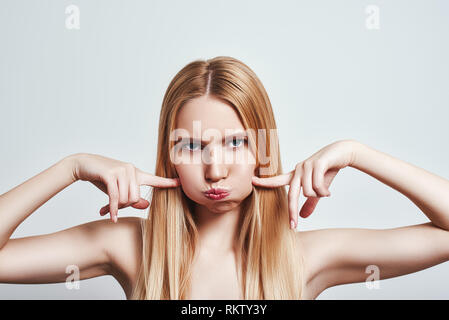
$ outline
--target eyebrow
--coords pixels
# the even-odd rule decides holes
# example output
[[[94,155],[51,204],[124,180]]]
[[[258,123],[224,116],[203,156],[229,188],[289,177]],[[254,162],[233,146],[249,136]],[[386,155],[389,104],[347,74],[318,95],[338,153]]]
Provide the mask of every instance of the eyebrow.
[[[177,140],[175,140],[175,144],[179,144],[177,143],[188,141],[198,143],[200,142],[201,143],[209,142],[209,140],[196,139],[189,136],[179,136]],[[226,136],[222,138],[222,142],[224,142],[228,140],[229,138],[233,138],[238,137],[247,138],[247,133],[243,131],[239,132],[236,132]]]

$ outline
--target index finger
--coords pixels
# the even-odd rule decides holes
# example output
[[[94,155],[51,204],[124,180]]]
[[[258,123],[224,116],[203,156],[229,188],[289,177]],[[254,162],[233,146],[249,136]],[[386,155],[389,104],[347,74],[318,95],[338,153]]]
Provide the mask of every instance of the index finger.
[[[272,177],[264,178],[253,176],[252,180],[255,185],[263,187],[270,187],[272,188],[284,186],[289,184],[293,176],[293,171],[286,174],[284,174]]]
[[[156,187],[165,188],[176,187],[180,185],[180,183],[179,178],[167,178],[153,175],[142,171],[138,169],[137,170],[136,180],[137,179],[139,185],[144,185]]]

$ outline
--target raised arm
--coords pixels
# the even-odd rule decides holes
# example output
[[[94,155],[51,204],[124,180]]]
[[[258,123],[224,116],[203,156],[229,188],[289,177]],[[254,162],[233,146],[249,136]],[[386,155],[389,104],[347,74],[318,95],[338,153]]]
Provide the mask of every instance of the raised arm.
[[[398,191],[408,198],[431,220],[433,224],[445,230],[449,230],[449,181],[435,174],[389,155],[354,140],[354,157],[350,166],[368,174],[383,183]]]
[[[70,275],[65,272],[79,271],[79,280],[109,273],[109,257],[107,253],[106,239],[110,238],[111,229],[107,220],[88,223],[65,230],[49,234],[15,239],[9,239],[16,228],[43,204],[59,192],[77,180],[73,173],[75,155],[71,155],[59,161],[47,169],[0,196],[0,282],[7,283],[39,283],[62,282]]]
[[[62,190],[76,181],[73,171],[74,165],[74,154],[59,161],[50,167],[0,196],[0,249],[5,245],[17,227],[29,216],[37,209]]]
[[[130,206],[142,210],[149,205],[148,201],[140,197],[140,185],[146,185],[156,187],[179,187],[179,180],[155,176],[135,168],[132,164],[94,154],[81,153],[69,156],[37,175],[4,194],[0,196],[0,283],[43,283],[62,282],[68,278],[67,272],[79,271],[79,280],[109,274],[116,278],[129,296],[136,275],[140,265],[141,243],[141,218],[133,217],[122,218],[116,225],[118,210]],[[17,226],[38,208],[60,191],[77,180],[89,181],[109,196],[109,204],[100,210],[100,216],[110,211],[111,220],[106,219],[94,221],[49,234],[13,239],[9,239]]]
[[[428,268],[449,260],[449,181],[418,167],[357,142],[352,142],[354,152],[350,166],[360,170],[366,173],[403,194],[419,207],[432,222],[390,229],[379,230],[355,228],[325,229],[299,232],[298,237],[304,245],[302,254],[306,257],[306,277],[311,294],[315,296],[325,289],[335,285],[365,281],[373,270],[377,272],[378,280],[404,275]],[[366,271],[369,266],[375,267],[370,271]]]

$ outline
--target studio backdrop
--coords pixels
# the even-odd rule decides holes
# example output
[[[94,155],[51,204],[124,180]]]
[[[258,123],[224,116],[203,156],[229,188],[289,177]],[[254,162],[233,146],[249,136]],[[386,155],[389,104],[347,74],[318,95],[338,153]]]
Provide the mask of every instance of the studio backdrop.
[[[449,61],[449,3],[443,0],[423,1],[337,1],[333,0],[313,1],[173,1],[1,0],[0,8],[0,193],[6,192],[70,154],[84,152],[99,154],[131,163],[143,170],[154,174],[159,114],[164,93],[174,75],[190,61],[229,55],[244,62],[258,75],[269,95],[279,130],[282,165],[286,172],[324,146],[340,139],[353,139],[449,179]],[[346,167],[331,185],[332,196],[321,200],[311,217],[299,220],[299,230],[349,227],[383,229],[429,222],[426,216],[406,197],[364,173]],[[62,191],[37,210],[16,229],[13,238],[51,233],[101,218],[97,211],[108,202],[108,197],[88,182],[78,181]],[[362,283],[337,286],[325,290],[317,299],[449,299],[449,263],[443,263],[425,270],[395,278],[380,281],[376,288]],[[47,284],[0,284],[0,299],[125,299],[125,294],[112,276],[82,280],[78,288],[68,288],[65,283]],[[120,210],[120,216],[143,216],[147,211],[128,208]],[[145,195],[150,190],[142,186],[140,194]]]

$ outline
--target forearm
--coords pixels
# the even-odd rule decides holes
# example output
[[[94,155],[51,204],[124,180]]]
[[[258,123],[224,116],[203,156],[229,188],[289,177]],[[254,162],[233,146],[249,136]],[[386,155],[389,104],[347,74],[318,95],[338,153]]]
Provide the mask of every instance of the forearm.
[[[73,156],[68,156],[45,170],[0,196],[0,249],[6,244],[17,226],[21,223],[38,208],[63,189],[77,180],[74,177],[72,169],[73,162]]]
[[[355,141],[354,144],[354,156],[351,166],[366,173],[403,194],[408,198],[436,225],[444,229],[449,230],[449,181],[430,172],[406,162],[374,149]]]

